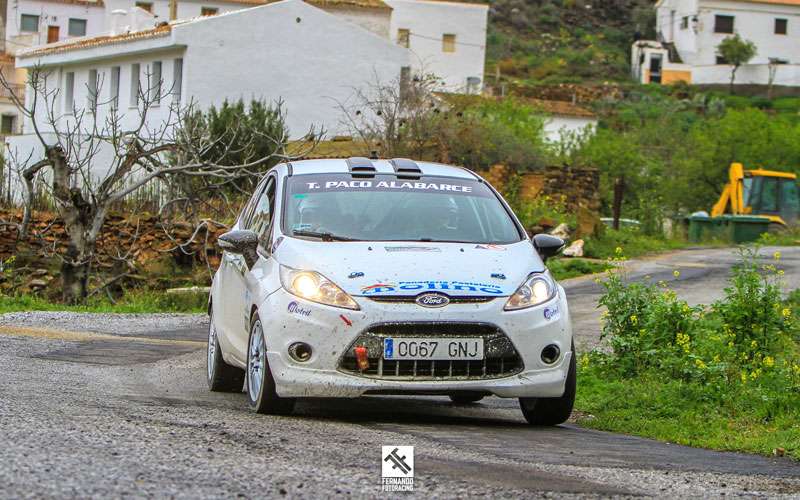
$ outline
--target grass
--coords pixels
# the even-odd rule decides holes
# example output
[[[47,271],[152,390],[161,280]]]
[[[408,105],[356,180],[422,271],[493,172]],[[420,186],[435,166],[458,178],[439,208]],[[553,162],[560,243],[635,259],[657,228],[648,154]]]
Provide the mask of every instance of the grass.
[[[100,313],[152,313],[165,312],[198,313],[205,312],[207,303],[207,294],[201,293],[167,294],[162,291],[136,290],[127,293],[113,304],[108,298],[91,298],[85,304],[77,305],[66,305],[62,303],[52,302],[42,298],[30,295],[14,296],[0,295],[0,313],[27,311],[66,311]]]
[[[608,262],[600,262],[578,258],[555,258],[547,261],[547,266],[553,276],[557,280],[561,280],[584,275],[603,272],[609,268]]]
[[[602,235],[586,238],[585,255],[592,258],[601,259],[613,258],[618,255],[617,248],[622,248],[627,257],[637,257],[645,254],[654,253],[683,248],[687,246],[687,242],[679,239],[672,239],[646,235],[634,229],[625,229],[615,230],[607,227]]]
[[[599,367],[585,366],[579,372],[576,409],[589,415],[579,419],[580,425],[596,429],[636,435],[684,445],[730,451],[742,451],[770,455],[781,449],[789,456],[800,460],[800,407],[794,406],[772,414],[763,411],[762,402],[770,396],[754,387],[732,392],[726,396],[730,399],[724,407],[709,402],[708,387],[701,383],[672,380],[658,373],[632,378],[621,378]]]

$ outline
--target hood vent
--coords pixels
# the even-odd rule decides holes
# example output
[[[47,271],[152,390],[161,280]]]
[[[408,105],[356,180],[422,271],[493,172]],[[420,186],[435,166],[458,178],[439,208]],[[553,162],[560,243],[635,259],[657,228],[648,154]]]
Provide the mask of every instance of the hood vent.
[[[374,177],[376,170],[375,166],[370,159],[363,157],[351,157],[346,160],[349,170],[353,177],[364,177],[369,178]]]
[[[398,177],[399,178],[417,179],[422,176],[422,172],[417,163],[413,160],[402,158],[396,158],[389,161]]]

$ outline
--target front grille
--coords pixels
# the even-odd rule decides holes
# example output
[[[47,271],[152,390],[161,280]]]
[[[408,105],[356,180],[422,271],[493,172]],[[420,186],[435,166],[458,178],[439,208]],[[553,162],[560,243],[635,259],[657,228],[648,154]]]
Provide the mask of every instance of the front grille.
[[[449,296],[449,304],[470,303],[488,303],[496,298],[492,296],[459,296],[455,297]],[[370,297],[370,300],[382,303],[415,303],[417,296],[377,296],[373,297]]]
[[[344,354],[340,361],[339,370],[350,374],[387,380],[468,380],[506,377],[522,371],[523,365],[521,358],[511,342],[503,332],[495,326],[476,323],[390,323],[372,326],[357,337]],[[480,337],[484,338],[484,360],[437,360],[383,360],[383,339],[387,337],[418,337],[459,338]],[[358,368],[354,349],[359,346],[365,346],[368,351],[369,367],[363,371]]]

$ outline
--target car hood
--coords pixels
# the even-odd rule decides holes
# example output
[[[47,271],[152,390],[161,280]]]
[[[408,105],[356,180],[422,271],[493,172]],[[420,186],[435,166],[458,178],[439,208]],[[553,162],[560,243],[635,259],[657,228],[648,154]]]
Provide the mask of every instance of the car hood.
[[[412,296],[427,291],[438,291],[453,296],[510,296],[530,273],[544,270],[544,265],[528,240],[508,245],[491,245],[450,243],[362,242],[326,242],[282,237],[273,254],[280,264],[297,269],[317,271],[333,281],[349,294],[355,296]]]

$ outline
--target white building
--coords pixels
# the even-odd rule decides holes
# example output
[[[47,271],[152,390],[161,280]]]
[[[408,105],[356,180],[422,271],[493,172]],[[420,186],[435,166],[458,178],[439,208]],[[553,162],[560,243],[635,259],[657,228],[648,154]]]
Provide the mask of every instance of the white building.
[[[444,80],[444,86],[442,90],[463,93],[477,93],[483,88],[483,80],[488,12],[488,5],[481,3],[470,3],[434,0],[385,0],[388,5],[392,7],[391,24],[392,41],[407,48],[412,52],[412,67],[415,72],[431,73]]]
[[[589,110],[579,105],[563,101],[531,99],[526,101],[544,114],[544,136],[547,141],[553,143],[560,142],[565,135],[593,133],[596,129],[598,122],[597,116]]]
[[[409,65],[408,51],[375,34],[298,0],[287,0],[259,7],[162,26],[149,30],[64,42],[30,50],[17,54],[17,65],[22,68],[43,67],[58,87],[57,112],[64,113],[58,125],[62,130],[72,118],[74,108],[90,110],[95,102],[97,122],[103,123],[114,105],[123,116],[122,128],[131,127],[139,120],[137,90],[147,88],[147,77],[163,83],[161,105],[151,109],[148,115],[149,126],[154,129],[166,121],[172,101],[192,102],[202,108],[220,104],[225,100],[260,98],[270,101],[282,99],[288,112],[287,123],[293,137],[302,137],[311,125],[322,126],[332,135],[342,130],[342,116],[338,105],[352,96],[353,89],[371,84],[376,77],[384,81],[398,80],[404,67]],[[20,157],[41,157],[41,147],[28,122],[23,134],[7,138],[8,150]],[[92,98],[93,80],[99,82],[96,100]],[[47,123],[41,115],[37,123]]]
[[[770,77],[770,61],[775,69],[773,83],[777,85],[800,86],[800,0],[659,0],[656,4],[658,41],[639,41],[634,44],[632,54],[632,66],[634,77],[643,83],[670,83],[681,80],[699,84],[723,84],[730,80],[731,67],[717,54],[717,47],[724,39],[737,33],[744,39],[752,41],[758,47],[755,57],[736,72],[736,84],[768,84]]]

